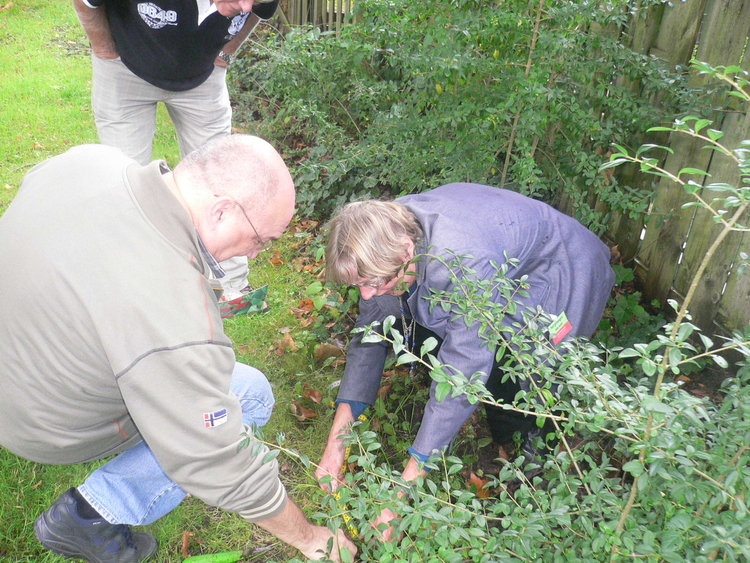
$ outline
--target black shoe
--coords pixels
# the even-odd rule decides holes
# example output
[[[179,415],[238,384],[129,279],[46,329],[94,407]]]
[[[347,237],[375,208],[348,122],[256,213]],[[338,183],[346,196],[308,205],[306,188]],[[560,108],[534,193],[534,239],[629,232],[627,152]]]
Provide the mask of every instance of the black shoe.
[[[88,520],[80,517],[77,512],[73,489],[69,489],[58,498],[53,505],[38,517],[34,524],[35,534],[44,547],[58,554],[68,558],[76,557],[92,563],[140,563],[152,555],[157,550],[157,540],[149,533],[133,533],[129,526],[123,524],[113,525],[100,518]]]
[[[530,430],[524,437],[518,452],[524,457],[524,474],[528,480],[544,471],[544,464],[547,456],[552,454],[556,443],[547,443],[546,438],[548,431],[544,428],[537,427]]]

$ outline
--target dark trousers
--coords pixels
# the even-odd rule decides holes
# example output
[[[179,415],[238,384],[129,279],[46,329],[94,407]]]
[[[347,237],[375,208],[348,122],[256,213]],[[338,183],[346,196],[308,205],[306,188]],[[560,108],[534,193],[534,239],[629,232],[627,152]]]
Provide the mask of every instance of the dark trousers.
[[[531,430],[537,426],[535,417],[522,414],[512,410],[507,410],[491,405],[485,404],[486,415],[493,441],[499,444],[506,444],[512,441],[516,432],[520,432],[522,438]],[[520,384],[509,379],[503,383],[504,368],[495,361],[485,386],[497,402],[512,403],[516,395],[521,389]],[[422,344],[427,338],[432,337],[438,341],[438,347],[431,352],[436,355],[442,341],[436,334],[416,323],[414,338],[415,342],[414,353],[418,356]],[[397,321],[394,325],[401,331],[401,322]],[[468,377],[474,374],[463,374]]]

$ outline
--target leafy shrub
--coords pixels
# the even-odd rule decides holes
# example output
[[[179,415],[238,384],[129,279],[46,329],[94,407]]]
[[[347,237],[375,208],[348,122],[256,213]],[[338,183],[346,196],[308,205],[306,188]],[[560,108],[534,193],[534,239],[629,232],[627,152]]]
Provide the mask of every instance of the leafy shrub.
[[[660,61],[631,52],[619,42],[618,26],[623,26],[629,3],[619,0],[554,2],[537,25],[535,8],[525,0],[507,0],[500,5],[482,0],[457,0],[449,6],[425,0],[383,3],[378,0],[362,0],[356,4],[358,21],[343,26],[339,36],[314,29],[297,29],[284,36],[269,34],[233,69],[238,126],[255,131],[282,147],[288,160],[293,163],[302,214],[327,215],[333,209],[354,198],[419,192],[452,181],[470,181],[497,185],[514,180],[527,195],[551,202],[565,193],[575,200],[581,222],[600,230],[607,219],[586,207],[587,196],[610,189],[597,172],[604,152],[611,143],[622,143],[655,121],[670,121],[675,112],[690,105],[693,99],[680,74],[669,73]],[[615,210],[631,211],[649,199],[620,186],[615,197],[610,198]],[[646,90],[637,97],[615,81],[618,76],[641,80]],[[649,94],[657,92],[664,97],[659,112],[648,103]]]
[[[498,266],[495,280],[474,280],[470,271],[462,268],[460,255],[442,263],[451,273],[454,291],[433,293],[432,303],[481,326],[480,334],[497,354],[511,357],[510,376],[527,379],[531,390],[519,393],[512,404],[501,405],[551,422],[560,446],[543,460],[543,473],[527,478],[523,456],[507,461],[497,476],[473,491],[465,482],[464,461],[448,452],[425,463],[430,472],[413,483],[403,482],[373,427],[357,422],[347,437],[349,472],[335,495],[324,495],[319,518],[333,529],[344,526],[357,533],[362,560],[423,562],[614,561],[634,559],[674,562],[747,561],[750,556],[750,524],[746,497],[750,484],[750,327],[736,331],[718,345],[689,321],[688,307],[708,262],[730,232],[750,230],[742,221],[750,205],[750,139],[731,150],[720,144],[721,134],[697,117],[688,117],[667,128],[670,133],[696,136],[737,164],[740,185],[708,184],[704,192],[717,195],[710,202],[701,195],[695,182],[681,178],[695,176],[694,168],[672,173],[660,168],[645,146],[632,154],[620,146],[607,167],[635,161],[644,171],[672,179],[694,197],[694,203],[711,212],[720,228],[707,255],[698,266],[682,304],[669,302],[676,314],[649,339],[626,346],[604,346],[580,340],[551,347],[544,334],[551,320],[540,311],[528,311],[524,323],[511,334],[503,331],[503,316],[514,309],[512,296],[522,289],[520,280],[507,279],[508,263]],[[436,397],[463,394],[473,403],[494,403],[475,374],[461,374],[445,369],[431,352],[436,344],[427,339],[419,352],[436,386]],[[742,356],[727,378],[715,402],[686,393],[675,378],[700,362],[709,361],[729,370],[724,354],[731,350]],[[367,326],[362,341],[385,339],[391,342],[399,364],[419,360],[406,349],[392,316],[384,321],[383,337]],[[700,64],[699,68],[731,83],[738,95],[750,102],[747,77],[740,68],[714,69]],[[401,516],[395,522],[396,542],[370,541],[381,533],[370,525],[385,507]],[[490,301],[488,287],[496,288],[510,300],[502,306]],[[552,393],[554,384],[562,381],[560,394]],[[619,270],[619,280],[627,279],[627,271]],[[297,456],[304,465],[310,466],[309,459]],[[634,361],[640,368],[633,371],[628,362]],[[391,440],[388,447],[404,448]]]

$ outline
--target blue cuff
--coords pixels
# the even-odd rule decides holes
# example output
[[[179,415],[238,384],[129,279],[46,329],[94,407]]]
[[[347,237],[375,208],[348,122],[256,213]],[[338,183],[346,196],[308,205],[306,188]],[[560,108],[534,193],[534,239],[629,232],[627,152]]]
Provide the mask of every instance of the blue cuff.
[[[429,457],[418,452],[412,447],[414,446],[410,446],[408,449],[409,454],[416,458],[419,462],[425,463],[428,461]]]
[[[335,403],[338,405],[340,403],[346,403],[350,405],[352,412],[353,417],[356,421],[358,418],[370,405],[367,403],[356,401],[340,399],[336,399]]]

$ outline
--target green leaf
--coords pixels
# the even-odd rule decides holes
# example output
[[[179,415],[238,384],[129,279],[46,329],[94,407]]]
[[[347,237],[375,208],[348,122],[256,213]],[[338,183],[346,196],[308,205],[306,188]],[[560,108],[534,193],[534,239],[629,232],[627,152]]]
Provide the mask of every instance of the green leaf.
[[[702,170],[695,168],[687,167],[682,169],[681,169],[677,175],[679,177],[683,175],[684,174],[695,175],[708,176],[708,173]]]
[[[416,362],[419,361],[419,358],[413,354],[409,352],[403,352],[398,356],[397,361],[397,365],[402,365],[406,363]]]
[[[323,284],[321,282],[317,281],[309,285],[305,291],[305,293],[309,296],[316,295],[314,294],[320,293],[323,288]]]
[[[641,363],[643,371],[647,376],[651,377],[656,373],[657,367],[655,363],[651,360],[647,358],[644,358]]]
[[[619,353],[618,356],[620,359],[634,357],[638,357],[642,354],[640,354],[635,350],[631,348],[626,348]]]
[[[447,397],[450,392],[452,388],[449,382],[445,381],[438,383],[435,389],[435,396],[437,401],[441,402]]]
[[[268,463],[275,459],[280,453],[280,450],[274,449],[275,450],[271,450],[264,456],[263,463]]]
[[[316,295],[312,300],[316,310],[321,310],[326,304],[326,299],[324,296],[320,295]]]
[[[695,123],[694,128],[694,132],[698,133],[703,129],[712,123],[710,120],[704,119],[700,119]]]
[[[631,474],[635,477],[639,476],[643,473],[645,469],[640,460],[633,460],[624,464],[622,467],[623,470]]]
[[[728,363],[726,359],[721,356],[717,355],[711,355],[711,357],[718,366],[724,369],[728,369]]]
[[[615,167],[625,163],[632,162],[628,159],[624,158],[620,158],[608,161],[600,165],[599,169],[600,171]]]
[[[428,337],[421,346],[420,353],[421,357],[426,355],[437,347],[438,343],[437,339],[433,337]]]
[[[674,412],[673,408],[652,396],[648,396],[642,400],[641,405],[643,409],[649,412],[657,412],[666,414],[670,414]]]

